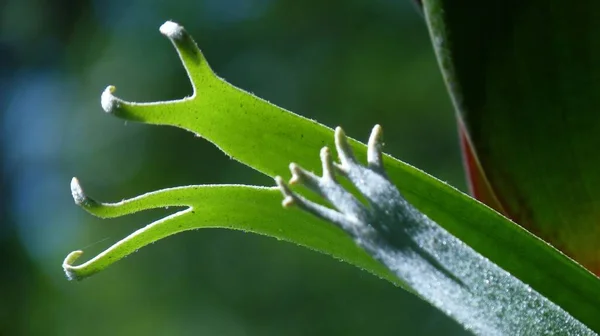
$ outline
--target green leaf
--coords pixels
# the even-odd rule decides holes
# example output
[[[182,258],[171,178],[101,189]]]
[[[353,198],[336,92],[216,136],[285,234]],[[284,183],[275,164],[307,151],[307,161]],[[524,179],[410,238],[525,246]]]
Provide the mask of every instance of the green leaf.
[[[73,196],[77,203],[88,212],[101,218],[114,218],[149,209],[169,207],[183,207],[183,209],[169,216],[154,222],[128,236],[94,258],[78,266],[71,265],[82,255],[83,251],[74,251],[66,258],[63,266],[70,279],[82,279],[92,275],[148,244],[177,233],[193,229],[206,228],[226,228],[256,233],[295,243],[349,262],[391,282],[401,286],[400,281],[382,265],[371,258],[340,230],[331,225],[324,225],[310,216],[298,211],[290,211],[281,207],[281,195],[277,188],[258,187],[238,185],[219,185],[189,186],[160,190],[116,203],[99,203],[86,195],[75,177],[71,184]]]
[[[600,274],[600,208],[597,203],[600,198],[600,154],[600,114],[598,108],[600,101],[600,1],[499,0],[489,1],[465,0],[461,1],[431,0],[425,2],[429,25],[436,50],[458,113],[465,126],[482,168],[502,210],[518,223],[571,256],[596,274]]]
[[[315,154],[322,146],[332,146],[333,131],[329,128],[280,108],[235,87],[215,76],[191,37],[178,25],[168,22],[160,30],[173,42],[191,79],[194,90],[193,96],[177,101],[141,104],[127,102],[113,96],[114,87],[110,87],[102,94],[102,104],[105,110],[121,118],[148,123],[177,126],[191,131],[215,144],[230,156],[270,176],[287,174],[288,162],[300,162],[309,170],[318,170],[319,162]],[[600,288],[598,279],[562,254],[488,207],[429,175],[389,156],[385,156],[384,161],[390,178],[409,202],[453,235],[557,304],[596,331],[600,330],[600,323],[596,317],[600,315]],[[338,256],[351,263],[357,264],[391,281],[389,273],[357,257],[366,255],[354,252],[340,253],[337,246],[342,241],[350,241],[340,233],[340,239],[330,238],[328,249],[317,246],[313,248]],[[113,260],[103,259],[102,265],[95,259],[81,266],[72,266],[73,260],[80,252],[68,256],[64,266],[68,273],[76,277],[91,273],[109,265]],[[118,244],[128,245],[121,252],[130,252],[156,239],[151,237],[135,240],[130,236]],[[366,145],[350,139],[350,145],[358,157],[365,157]],[[176,231],[160,233],[164,236],[176,232],[177,227],[168,226],[170,220],[179,220],[180,216],[165,219],[153,232],[157,232],[168,227]],[[250,220],[250,216],[239,217],[240,222],[228,221],[223,217],[219,220],[233,227],[244,229],[243,222]],[[291,241],[309,245],[306,241],[309,232],[299,232],[289,237]],[[260,206],[261,211],[279,211],[265,208],[273,206],[273,202],[266,202]],[[155,203],[162,206],[176,203],[165,193],[168,204]],[[281,214],[286,222],[294,222],[291,215]],[[139,208],[133,207],[114,214],[129,213]],[[304,219],[312,225],[324,225],[308,218]],[[89,210],[97,205],[87,206],[85,202],[79,202]],[[285,224],[269,222],[279,228]],[[228,216],[228,212],[222,212],[220,216]],[[100,209],[111,208],[102,205]],[[90,200],[82,196],[81,200]],[[117,256],[122,258],[126,253]]]

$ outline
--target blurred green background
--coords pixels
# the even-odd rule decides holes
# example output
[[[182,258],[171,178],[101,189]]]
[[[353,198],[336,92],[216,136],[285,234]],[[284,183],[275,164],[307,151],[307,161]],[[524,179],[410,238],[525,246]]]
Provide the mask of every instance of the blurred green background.
[[[179,129],[127,123],[105,114],[99,105],[100,93],[109,84],[117,85],[119,97],[138,102],[181,98],[192,93],[186,75],[170,43],[157,30],[169,18],[183,24],[196,39],[216,73],[240,87],[281,106],[333,127],[341,124],[350,136],[365,141],[374,123],[383,125],[387,152],[464,190],[464,182],[452,108],[432,51],[423,18],[410,0],[295,1],[291,0],[93,1],[4,0],[0,5],[0,90],[2,153],[0,252],[0,335],[464,335],[461,327],[416,297],[351,266],[294,245],[246,233],[222,230],[201,230],[180,234],[145,248],[90,279],[77,283],[67,281],[60,266],[69,251],[84,248],[87,259],[140,227],[169,212],[153,211],[113,220],[99,220],[74,205],[69,188],[70,177],[77,176],[92,197],[111,202],[157,189],[190,184],[221,183],[274,184],[272,180],[226,157],[211,144]]]

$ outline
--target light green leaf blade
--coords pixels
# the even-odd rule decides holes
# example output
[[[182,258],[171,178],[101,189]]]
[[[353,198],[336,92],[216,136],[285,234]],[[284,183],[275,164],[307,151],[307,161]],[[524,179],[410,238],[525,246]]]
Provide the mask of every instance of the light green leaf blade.
[[[194,86],[194,96],[177,101],[144,104],[130,103],[113,96],[114,87],[110,87],[103,93],[102,104],[105,110],[121,118],[148,123],[177,126],[191,131],[214,143],[226,153],[236,159],[270,176],[287,175],[288,162],[302,162],[303,166],[310,170],[318,171],[319,164],[315,153],[323,146],[332,146],[333,130],[280,108],[235,87],[215,76],[192,39],[181,27],[173,23],[166,23],[160,30],[172,40],[179,53]],[[575,317],[596,331],[600,331],[600,287],[598,279],[562,254],[489,208],[446,184],[394,158],[386,156],[385,162],[390,178],[397,186],[409,202],[451,233],[480,253],[562,307]],[[358,157],[364,157],[366,149],[364,145],[356,141],[350,142]]]
[[[145,210],[168,207],[183,207],[180,211],[147,225],[121,240],[97,256],[82,264],[76,266],[72,264],[82,255],[83,251],[73,251],[65,260],[63,266],[69,278],[79,280],[93,275],[144,246],[174,234],[188,230],[204,228],[225,228],[245,231],[268,236],[287,241],[327,254],[355,265],[400,286],[401,282],[382,265],[371,258],[365,251],[361,249],[342,231],[332,225],[325,225],[302,211],[284,209],[281,205],[281,194],[277,188],[273,188],[238,185],[207,185],[170,188],[148,193],[134,198],[115,203],[101,203],[85,195],[77,179],[73,178],[71,187],[74,198],[83,209],[100,218],[115,218]]]

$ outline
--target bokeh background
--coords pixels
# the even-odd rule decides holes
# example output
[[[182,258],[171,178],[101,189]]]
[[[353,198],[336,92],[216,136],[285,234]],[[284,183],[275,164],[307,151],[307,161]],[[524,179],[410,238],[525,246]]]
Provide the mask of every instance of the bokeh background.
[[[465,190],[452,108],[433,54],[423,19],[411,0],[197,0],[191,1],[45,0],[5,0],[0,3],[0,123],[2,176],[0,194],[0,335],[462,335],[462,328],[420,299],[351,266],[294,245],[246,233],[223,230],[200,230],[176,235],[145,248],[99,274],[80,283],[66,281],[60,265],[71,250],[84,249],[88,258],[140,227],[169,212],[157,210],[112,220],[100,220],[85,213],[72,202],[69,186],[70,178],[77,175],[88,193],[99,200],[115,201],[158,189],[189,184],[234,183],[273,185],[272,180],[229,158],[211,144],[179,129],[127,123],[105,114],[99,105],[100,93],[109,83],[118,86],[118,96],[137,102],[182,98],[192,91],[171,43],[158,32],[158,27],[169,18],[183,24],[197,40],[217,75],[274,103],[332,127],[342,125],[350,136],[366,140],[373,124],[384,126],[387,152]]]

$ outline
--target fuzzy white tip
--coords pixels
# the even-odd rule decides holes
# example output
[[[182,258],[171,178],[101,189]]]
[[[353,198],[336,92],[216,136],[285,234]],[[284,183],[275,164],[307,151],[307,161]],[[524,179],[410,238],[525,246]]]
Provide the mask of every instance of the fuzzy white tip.
[[[183,35],[184,27],[172,21],[168,21],[161,25],[159,29],[161,33],[171,39],[178,39]]]
[[[79,250],[71,252],[68,256],[67,256],[63,262],[63,271],[64,269],[66,275],[69,280],[78,280],[80,279],[77,275],[73,270],[72,265],[83,253],[83,251]]]
[[[108,86],[103,92],[101,96],[101,105],[105,112],[108,113],[112,113],[118,106],[118,100],[113,94],[113,92],[117,89],[113,86]]]
[[[71,189],[72,196],[74,200],[77,205],[81,205],[87,198],[77,178],[73,177],[70,185]]]

